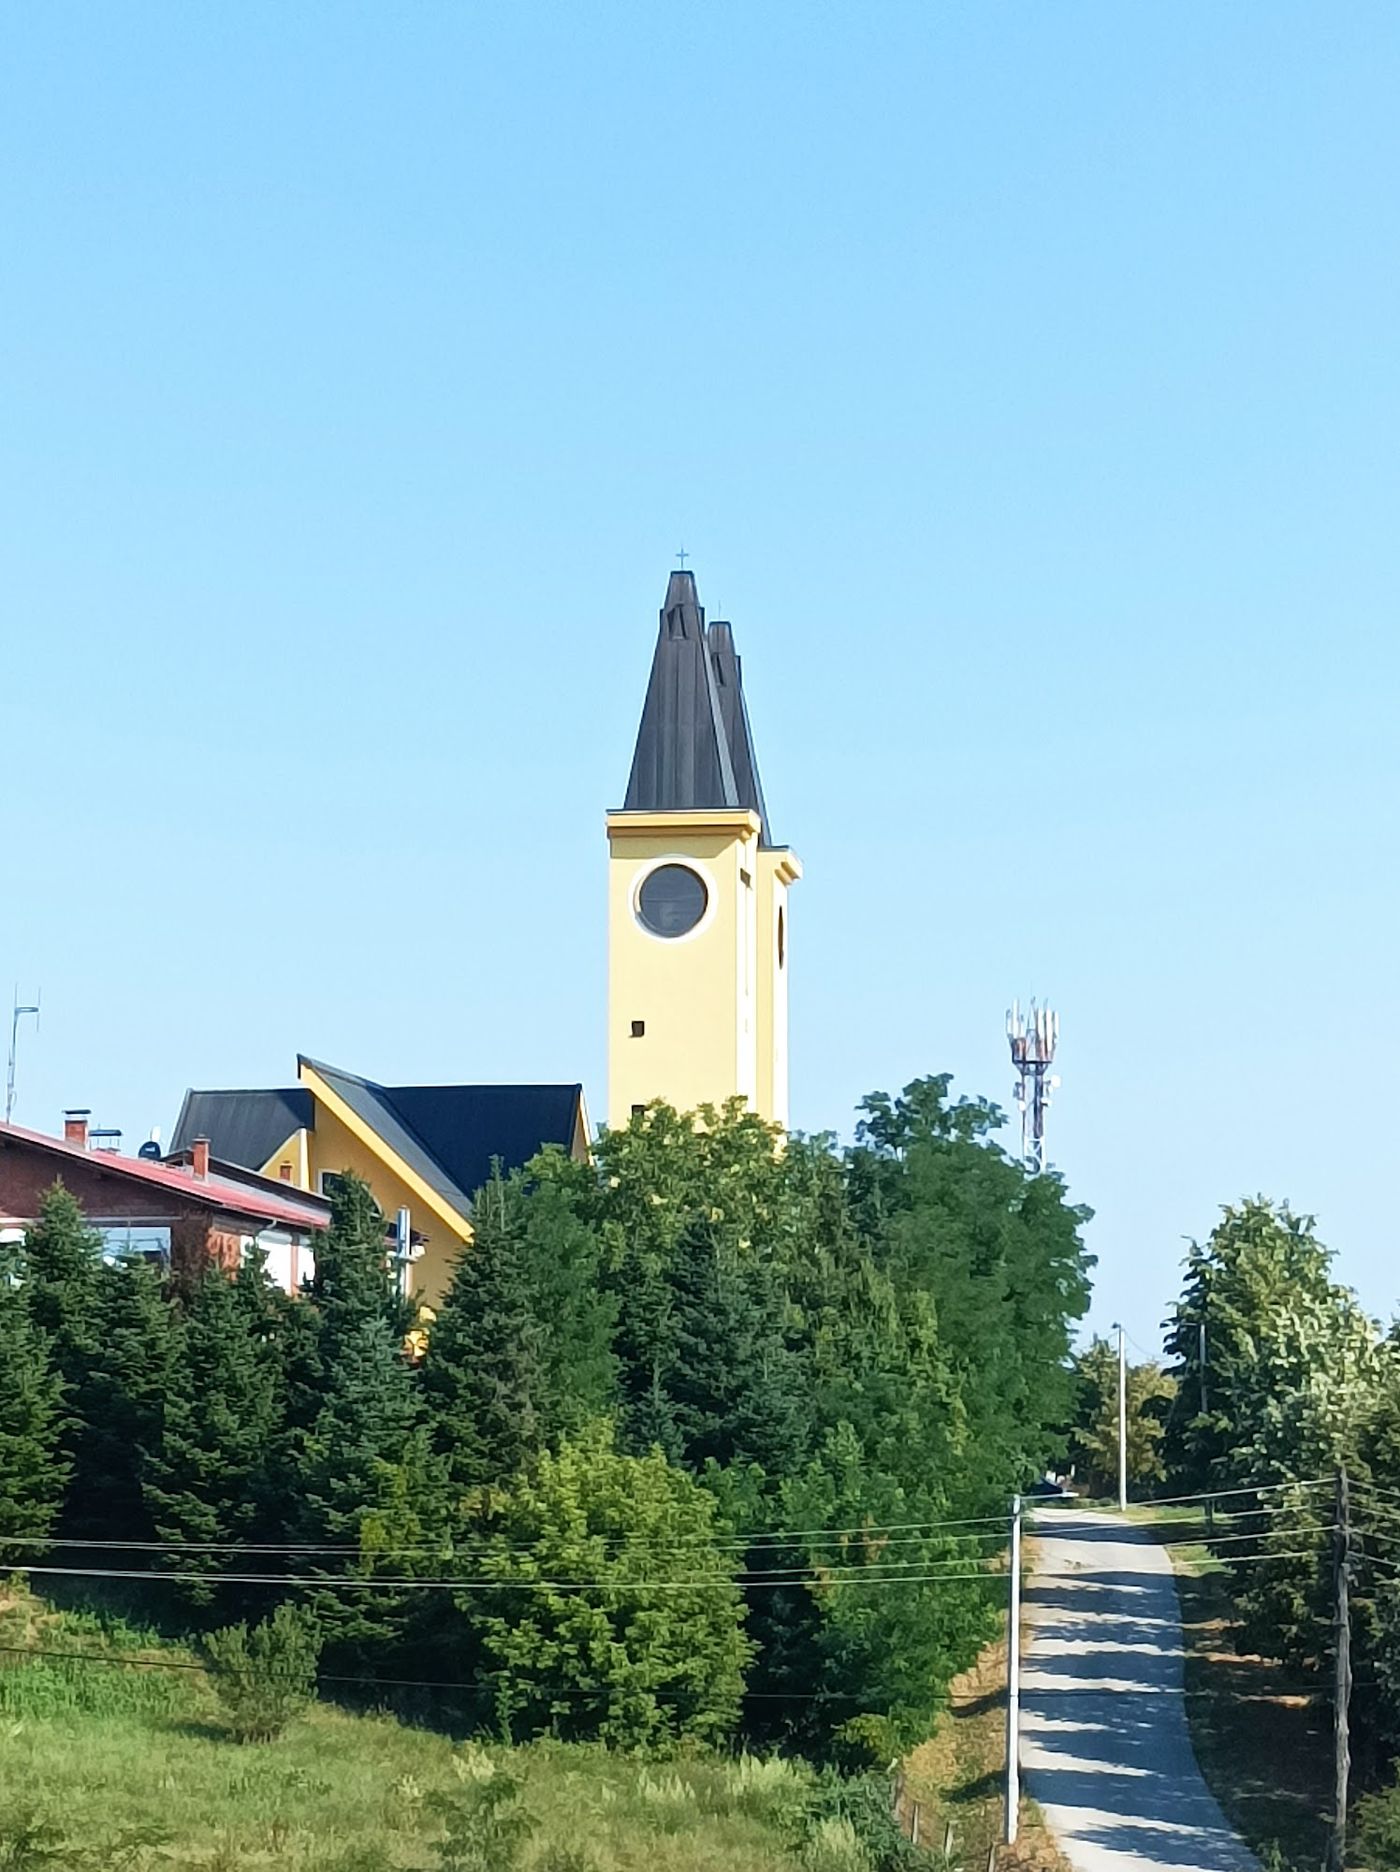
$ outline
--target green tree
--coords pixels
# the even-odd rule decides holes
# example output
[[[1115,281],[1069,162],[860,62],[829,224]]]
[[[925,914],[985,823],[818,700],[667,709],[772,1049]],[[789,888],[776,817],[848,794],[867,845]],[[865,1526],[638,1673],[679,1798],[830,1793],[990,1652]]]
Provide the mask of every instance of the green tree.
[[[552,1145],[510,1179],[522,1220],[521,1249],[531,1308],[539,1333],[541,1371],[538,1406],[546,1439],[553,1440],[615,1410],[618,1399],[618,1371],[613,1346],[618,1310],[615,1296],[606,1289],[603,1279],[604,1244],[594,1216],[595,1172],[590,1164],[577,1162]]]
[[[147,1463],[160,1444],[169,1369],[169,1316],[158,1275],[142,1260],[103,1261],[101,1237],[88,1226],[74,1197],[58,1182],[43,1197],[38,1223],[27,1231],[24,1250],[24,1291],[32,1321],[46,1339],[52,1364],[62,1382],[64,1419],[58,1454],[70,1480],[59,1532],[71,1538],[93,1540],[150,1540],[154,1531],[144,1502],[143,1481]]]
[[[598,1426],[539,1455],[495,1502],[475,1570],[493,1589],[463,1594],[459,1603],[476,1639],[481,1706],[511,1739],[549,1731],[567,1738],[593,1736],[623,1747],[644,1747],[682,1736],[721,1741],[736,1722],[749,1648],[742,1631],[742,1601],[734,1581],[735,1555],[720,1544],[725,1536],[710,1494],[655,1453],[639,1458],[618,1452],[607,1429]]]
[[[144,1491],[148,1468],[162,1444],[165,1406],[172,1375],[172,1319],[157,1272],[143,1260],[133,1259],[99,1267],[95,1298],[96,1348],[72,1400],[81,1420],[63,1530],[76,1539],[151,1542],[156,1534]]]
[[[347,1171],[337,1176],[332,1184],[330,1225],[317,1246],[310,1292],[323,1341],[333,1341],[341,1334],[353,1334],[366,1318],[382,1317],[394,1331],[404,1331],[409,1313],[389,1273],[386,1222],[368,1186],[360,1177]]]
[[[74,1196],[58,1180],[41,1198],[39,1220],[26,1231],[22,1257],[23,1291],[32,1323],[45,1336],[52,1365],[62,1383],[64,1416],[59,1445],[64,1469],[72,1474],[82,1429],[82,1400],[98,1347],[97,1292],[102,1260],[102,1239],[88,1224]]]
[[[1235,1572],[1233,1594],[1247,1644],[1305,1666],[1322,1658],[1329,1642],[1331,1610],[1327,1485],[1341,1464],[1356,1466],[1383,1372],[1383,1355],[1375,1330],[1349,1291],[1331,1281],[1331,1254],[1317,1239],[1312,1220],[1260,1197],[1227,1209],[1206,1244],[1192,1243],[1182,1296],[1167,1324],[1167,1348],[1176,1360],[1177,1394],[1167,1419],[1166,1454],[1169,1475],[1176,1493],[1231,1493],[1230,1546],[1220,1550]],[[1204,1411],[1199,1351],[1201,1322],[1206,1328],[1207,1367]]]
[[[721,1236],[714,1223],[696,1219],[680,1234],[669,1271],[672,1357],[662,1376],[681,1455],[687,1467],[754,1465],[775,1482],[797,1470],[807,1452],[810,1402],[801,1392],[801,1368],[787,1343],[771,1284],[763,1280],[763,1268]]]
[[[283,1429],[283,1406],[276,1349],[267,1331],[272,1316],[258,1287],[265,1279],[258,1256],[234,1279],[211,1267],[182,1301],[173,1322],[172,1353],[161,1444],[143,1476],[148,1508],[160,1540],[172,1544],[161,1565],[188,1576],[247,1571],[253,1562],[235,1549],[267,1532],[268,1464]],[[196,1610],[237,1605],[242,1595],[198,1577],[184,1584],[181,1597]]]
[[[1092,1495],[1116,1494],[1119,1471],[1118,1432],[1118,1359],[1115,1347],[1097,1336],[1073,1360],[1076,1396],[1068,1449],[1077,1480]],[[1165,1475],[1162,1447],[1165,1432],[1164,1415],[1175,1393],[1175,1383],[1155,1360],[1125,1365],[1126,1468],[1129,1484],[1139,1488],[1160,1482]]]
[[[275,1740],[313,1699],[321,1641],[314,1622],[300,1610],[285,1604],[277,1606],[269,1618],[251,1628],[242,1623],[210,1633],[204,1642],[214,1687],[234,1736],[241,1741]]]
[[[541,1444],[544,1428],[541,1409],[545,1380],[541,1328],[532,1307],[523,1246],[524,1229],[519,1188],[508,1185],[496,1165],[490,1182],[478,1193],[473,1212],[473,1238],[456,1259],[449,1288],[437,1312],[421,1374],[434,1440],[452,1486],[460,1493],[506,1479]]]
[[[1185,1494],[1329,1475],[1352,1451],[1378,1372],[1377,1333],[1350,1293],[1331,1280],[1332,1254],[1318,1241],[1312,1217],[1295,1215],[1288,1206],[1256,1198],[1227,1209],[1206,1243],[1191,1243],[1182,1295],[1166,1325],[1166,1344],[1179,1385],[1167,1422],[1166,1454],[1173,1488]],[[1205,1326],[1206,1368],[1204,1389],[1200,1359],[1201,1327]]]
[[[849,1170],[851,1201],[860,1227],[897,1286],[928,1296],[944,1355],[954,1370],[987,1501],[1002,1501],[1063,1451],[1063,1430],[1072,1410],[1071,1337],[1073,1322],[1087,1310],[1092,1257],[1084,1249],[1080,1231],[1092,1212],[1067,1202],[1062,1181],[1053,1171],[1034,1176],[994,1141],[1005,1115],[985,1100],[949,1098],[949,1075],[915,1080],[897,1100],[881,1094],[866,1099]]]
[[[372,1586],[376,1578],[402,1580],[434,1569],[443,1550],[447,1516],[445,1483],[431,1451],[412,1374],[386,1318],[370,1316],[337,1335],[327,1367],[322,1405],[305,1443],[299,1478],[295,1528],[297,1543],[310,1549],[302,1564],[308,1578],[319,1582],[307,1598],[340,1662],[372,1658],[375,1649],[408,1642],[420,1610],[409,1587]]]
[[[63,1499],[67,1470],[60,1446],[63,1425],[61,1380],[51,1364],[45,1339],[33,1325],[23,1293],[11,1280],[0,1275],[0,1566],[22,1565],[40,1558],[42,1545],[54,1530]]]

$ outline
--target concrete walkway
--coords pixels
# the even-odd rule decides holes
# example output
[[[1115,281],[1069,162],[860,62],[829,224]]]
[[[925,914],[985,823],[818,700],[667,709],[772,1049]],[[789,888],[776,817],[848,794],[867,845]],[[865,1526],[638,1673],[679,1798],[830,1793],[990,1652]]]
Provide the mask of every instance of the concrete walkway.
[[[1257,1863],[1226,1821],[1200,1774],[1190,1743],[1182,1693],[1183,1651],[1179,1607],[1168,1553],[1115,1516],[1071,1509],[1045,1509],[1034,1527],[1038,1566],[1026,1588],[1026,1609],[1032,1628],[1023,1674],[1022,1762],[1024,1783],[1075,1872],[1120,1872],[1145,1864],[1191,1872],[1258,1872]]]

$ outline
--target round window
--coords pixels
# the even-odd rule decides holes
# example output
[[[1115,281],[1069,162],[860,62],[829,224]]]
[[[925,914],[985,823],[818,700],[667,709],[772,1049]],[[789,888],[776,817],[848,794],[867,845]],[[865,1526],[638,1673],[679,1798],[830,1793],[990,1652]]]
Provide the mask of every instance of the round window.
[[[677,864],[666,864],[650,872],[642,882],[637,899],[638,917],[643,926],[654,935],[666,938],[680,937],[694,929],[704,916],[708,903],[708,893],[702,878],[688,867]]]

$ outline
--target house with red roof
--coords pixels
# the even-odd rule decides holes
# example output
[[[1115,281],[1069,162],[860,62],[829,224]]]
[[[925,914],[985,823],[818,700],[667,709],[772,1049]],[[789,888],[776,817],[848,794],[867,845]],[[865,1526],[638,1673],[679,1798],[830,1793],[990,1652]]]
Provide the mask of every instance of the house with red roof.
[[[73,1195],[110,1255],[137,1254],[160,1264],[177,1280],[191,1279],[209,1265],[234,1271],[252,1245],[265,1250],[269,1274],[290,1293],[313,1271],[315,1242],[329,1224],[330,1203],[324,1196],[213,1158],[207,1138],[195,1138],[178,1163],[98,1147],[85,1111],[67,1113],[62,1138],[0,1122],[0,1239],[21,1233],[38,1218],[44,1194],[59,1180]]]

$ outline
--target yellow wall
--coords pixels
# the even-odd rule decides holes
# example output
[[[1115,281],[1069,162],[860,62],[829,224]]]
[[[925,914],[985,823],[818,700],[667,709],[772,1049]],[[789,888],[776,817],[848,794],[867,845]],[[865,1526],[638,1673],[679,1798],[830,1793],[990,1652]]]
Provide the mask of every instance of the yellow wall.
[[[789,854],[761,851],[758,815],[742,810],[609,814],[609,1124],[624,1127],[634,1107],[661,1098],[682,1111],[742,1095],[766,1118],[786,1122],[786,1034],[785,969],[781,984],[776,975],[776,892],[801,871]],[[649,870],[668,859],[690,864],[704,878],[711,898],[698,930],[680,938],[658,938],[643,928],[636,915],[636,892]],[[645,1035],[632,1038],[632,1022],[644,1021]]]
[[[789,1120],[788,1025],[788,975],[791,931],[788,922],[788,886],[802,873],[793,855],[783,848],[758,851],[755,876],[758,917],[757,947],[758,967],[757,1026],[758,1110],[786,1130]]]
[[[433,1303],[442,1296],[450,1277],[451,1263],[471,1233],[468,1225],[459,1233],[426,1207],[421,1195],[390,1168],[377,1154],[318,1099],[310,1148],[312,1187],[318,1187],[321,1172],[353,1172],[366,1182],[385,1217],[392,1221],[401,1205],[409,1208],[414,1232],[425,1237],[425,1255],[412,1267],[409,1280],[410,1291]]]
[[[401,1207],[408,1206],[413,1233],[423,1238],[424,1256],[410,1269],[410,1294],[435,1304],[446,1290],[455,1256],[472,1238],[471,1224],[440,1197],[434,1202],[426,1201],[424,1191],[396,1171],[383,1146],[345,1121],[321,1094],[322,1082],[304,1062],[300,1071],[313,1096],[315,1108],[314,1130],[297,1130],[261,1167],[260,1175],[280,1179],[282,1164],[291,1162],[295,1187],[319,1192],[321,1173],[354,1172],[368,1185],[383,1214],[392,1221]],[[581,1097],[570,1150],[577,1161],[588,1161],[591,1149],[586,1108]]]
[[[281,1181],[283,1164],[291,1164],[291,1183],[297,1188],[308,1190],[314,1187],[311,1174],[308,1131],[302,1128],[293,1133],[279,1149],[272,1154],[260,1170],[261,1175]]]

